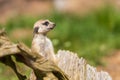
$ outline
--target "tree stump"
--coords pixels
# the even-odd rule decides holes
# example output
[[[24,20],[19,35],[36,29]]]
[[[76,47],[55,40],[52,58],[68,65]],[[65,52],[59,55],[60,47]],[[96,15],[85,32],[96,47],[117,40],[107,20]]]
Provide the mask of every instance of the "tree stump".
[[[25,79],[34,80],[112,80],[111,76],[106,72],[103,71],[99,72],[93,67],[86,63],[86,62],[83,58],[79,58],[76,53],[71,52],[69,51],[59,50],[57,54],[55,55],[58,60],[58,64],[54,63],[55,62],[50,61],[39,55],[35,55],[35,54],[31,52],[31,48],[30,50],[26,45],[22,43],[18,43],[16,44],[10,41],[6,34],[4,30],[0,30],[0,62],[1,62],[6,65],[11,67],[16,74],[19,80],[27,80]],[[16,60],[17,61],[22,63],[26,65],[32,69],[33,71],[28,79],[26,76],[26,75],[21,74],[17,69],[16,62],[15,64],[11,57],[12,56],[14,56]]]

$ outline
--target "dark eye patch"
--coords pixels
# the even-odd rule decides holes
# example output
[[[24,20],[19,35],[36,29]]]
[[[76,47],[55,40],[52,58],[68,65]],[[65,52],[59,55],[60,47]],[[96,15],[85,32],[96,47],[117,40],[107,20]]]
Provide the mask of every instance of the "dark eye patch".
[[[38,33],[38,31],[39,27],[35,27],[33,32],[34,34]]]
[[[48,26],[49,22],[48,21],[44,21],[46,22],[42,23],[43,25]]]

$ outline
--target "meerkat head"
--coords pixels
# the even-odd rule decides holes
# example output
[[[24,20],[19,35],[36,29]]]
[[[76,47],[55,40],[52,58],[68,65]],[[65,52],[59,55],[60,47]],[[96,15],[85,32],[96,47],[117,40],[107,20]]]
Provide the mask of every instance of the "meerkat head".
[[[37,21],[34,25],[34,29],[33,33],[36,34],[45,34],[51,30],[55,27],[55,23],[52,22],[48,20],[41,20]]]

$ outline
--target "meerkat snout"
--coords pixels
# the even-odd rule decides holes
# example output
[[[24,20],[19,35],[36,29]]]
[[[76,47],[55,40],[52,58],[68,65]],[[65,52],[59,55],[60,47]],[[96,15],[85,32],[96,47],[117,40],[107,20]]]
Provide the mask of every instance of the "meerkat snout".
[[[56,26],[56,24],[48,20],[41,20],[37,21],[34,25],[34,29],[33,33],[36,34],[45,34],[51,30]]]

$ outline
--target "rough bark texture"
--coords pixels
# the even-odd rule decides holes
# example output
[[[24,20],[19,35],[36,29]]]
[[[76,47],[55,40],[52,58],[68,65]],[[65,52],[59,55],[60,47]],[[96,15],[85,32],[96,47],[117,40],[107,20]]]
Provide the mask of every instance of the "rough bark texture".
[[[16,74],[19,80],[26,80],[27,78],[26,76],[17,71],[16,62],[15,64],[11,57],[12,56],[13,56],[17,59],[15,60],[23,63],[32,69],[33,71],[30,76],[29,79],[32,80],[112,80],[108,73],[106,72],[100,71],[102,72],[97,72],[96,68],[93,67],[85,63],[87,62],[82,58],[79,59],[77,55],[77,54],[67,51],[65,51],[59,50],[56,56],[58,60],[58,64],[55,64],[55,63],[48,60],[47,60],[41,56],[33,53],[31,51],[26,45],[22,43],[18,43],[16,44],[11,42],[4,31],[5,30],[0,30],[0,62],[1,62],[6,65],[11,67]]]
[[[93,67],[86,63],[86,62],[83,58],[79,58],[76,53],[71,52],[69,51],[59,50],[56,56],[59,60],[58,66],[68,75],[69,79],[70,80],[112,80],[112,79],[108,73],[103,71],[99,72],[96,70],[97,69]]]

